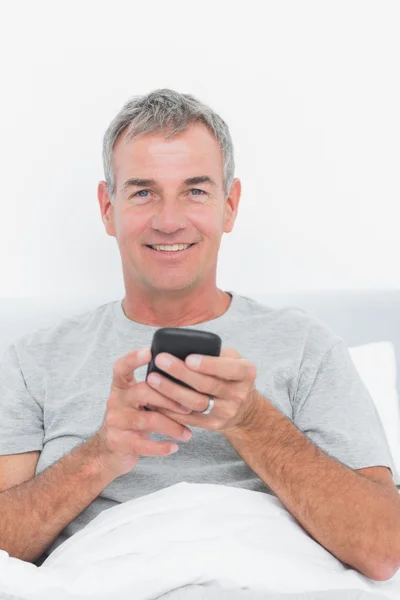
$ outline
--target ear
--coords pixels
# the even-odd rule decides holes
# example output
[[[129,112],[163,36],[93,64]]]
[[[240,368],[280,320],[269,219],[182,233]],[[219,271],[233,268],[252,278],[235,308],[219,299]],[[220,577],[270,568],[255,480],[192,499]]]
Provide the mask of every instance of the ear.
[[[108,185],[106,181],[99,181],[97,193],[100,207],[102,219],[105,225],[106,232],[111,236],[116,237],[116,234],[114,224],[114,206],[111,202],[108,189]]]
[[[238,212],[238,208],[241,195],[241,183],[239,178],[235,178],[232,183],[228,198],[225,200],[224,207],[224,221],[223,232],[228,233],[232,231],[236,218]]]

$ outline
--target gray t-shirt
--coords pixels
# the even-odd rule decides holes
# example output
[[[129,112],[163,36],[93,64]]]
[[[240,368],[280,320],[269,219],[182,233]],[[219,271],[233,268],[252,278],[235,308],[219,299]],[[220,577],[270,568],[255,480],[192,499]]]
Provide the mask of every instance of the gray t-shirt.
[[[319,319],[296,307],[272,308],[231,291],[232,301],[227,311],[218,318],[186,327],[218,333],[223,345],[234,348],[257,367],[256,389],[286,416],[310,439],[326,453],[352,469],[374,466],[390,467],[396,485],[400,484],[382,424],[374,404],[352,361],[344,341]],[[118,358],[137,348],[150,347],[153,335],[158,327],[141,324],[126,318],[120,299],[22,336],[8,347],[0,364],[0,456],[37,450],[41,451],[36,470],[38,474],[91,437],[102,424],[112,379],[113,365]],[[193,427],[193,438],[185,443],[175,440],[181,448],[177,453],[166,457],[141,457],[133,471],[117,478],[82,512],[66,527],[47,550],[48,555],[66,539],[82,528],[102,511],[122,502],[148,494],[180,482],[222,484],[273,494],[272,490],[253,472],[225,438],[219,433]],[[136,381],[144,381],[147,368],[146,364],[135,371]],[[154,440],[173,440],[160,434],[151,434]]]

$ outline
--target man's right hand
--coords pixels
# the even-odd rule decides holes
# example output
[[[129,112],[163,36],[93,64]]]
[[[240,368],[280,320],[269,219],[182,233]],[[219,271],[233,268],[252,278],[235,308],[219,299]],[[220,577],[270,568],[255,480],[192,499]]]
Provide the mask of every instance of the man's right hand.
[[[168,436],[181,441],[186,441],[191,438],[183,435],[192,430],[157,411],[146,411],[142,408],[148,404],[165,408],[182,414],[179,404],[167,398],[148,385],[146,381],[138,383],[132,373],[135,369],[150,362],[151,358],[151,350],[147,348],[142,350],[135,350],[116,360],[113,369],[113,378],[110,392],[102,425],[92,439],[96,441],[96,453],[101,465],[115,473],[115,477],[128,473],[136,466],[140,456],[165,456],[170,454],[177,445],[171,442],[160,442],[149,439],[152,432]]]

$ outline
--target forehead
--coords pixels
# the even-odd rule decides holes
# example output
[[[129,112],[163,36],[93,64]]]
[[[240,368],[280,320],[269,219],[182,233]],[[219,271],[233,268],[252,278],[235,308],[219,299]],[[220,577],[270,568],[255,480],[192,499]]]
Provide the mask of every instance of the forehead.
[[[189,176],[198,175],[201,166],[201,172],[221,181],[223,166],[222,153],[219,143],[205,125],[201,123],[195,123],[188,126],[187,130],[165,140],[164,133],[141,134],[131,140],[127,140],[126,132],[122,133],[114,148],[113,163],[115,178],[117,185],[121,185],[127,177],[147,177],[157,179],[184,179]]]

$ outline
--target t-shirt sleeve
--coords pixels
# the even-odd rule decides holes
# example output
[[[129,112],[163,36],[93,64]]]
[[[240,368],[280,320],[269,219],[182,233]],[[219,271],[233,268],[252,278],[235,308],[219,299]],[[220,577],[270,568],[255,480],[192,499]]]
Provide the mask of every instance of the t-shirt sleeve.
[[[42,450],[44,437],[43,414],[42,408],[28,389],[20,364],[15,344],[11,344],[6,350],[0,362],[0,455],[14,454],[37,450]]]
[[[338,340],[316,363],[309,359],[305,362],[303,371],[299,374],[294,410],[294,423],[310,440],[327,454],[354,470],[374,466],[384,466],[390,468],[395,485],[400,485],[400,477],[396,470],[384,429],[374,402],[351,358],[349,351],[343,339]]]

